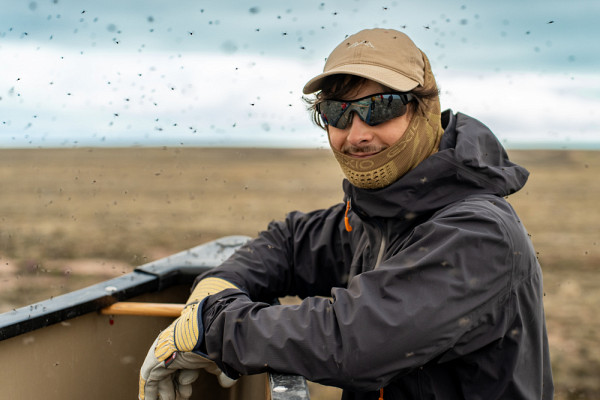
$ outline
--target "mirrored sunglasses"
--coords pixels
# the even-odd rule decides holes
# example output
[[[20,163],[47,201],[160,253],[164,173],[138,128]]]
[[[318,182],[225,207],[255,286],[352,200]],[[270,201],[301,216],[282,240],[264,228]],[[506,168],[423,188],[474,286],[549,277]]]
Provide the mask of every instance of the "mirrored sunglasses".
[[[352,117],[354,111],[359,117],[363,121],[371,127],[401,116],[407,112],[407,104],[416,97],[409,93],[384,93],[371,95],[353,101],[326,100],[318,104],[317,109],[324,124],[341,129],[345,129]]]

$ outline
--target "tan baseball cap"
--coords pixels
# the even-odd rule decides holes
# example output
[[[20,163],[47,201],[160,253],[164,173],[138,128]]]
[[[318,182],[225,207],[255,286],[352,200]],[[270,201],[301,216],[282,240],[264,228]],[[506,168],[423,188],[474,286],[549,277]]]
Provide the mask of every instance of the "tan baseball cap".
[[[421,52],[407,35],[399,31],[386,29],[367,29],[350,36],[337,46],[327,59],[323,72],[309,81],[303,88],[303,94],[313,93],[321,89],[324,78],[336,74],[347,74],[360,76],[377,82],[383,85],[402,92],[409,91],[420,85],[424,85],[424,62]]]

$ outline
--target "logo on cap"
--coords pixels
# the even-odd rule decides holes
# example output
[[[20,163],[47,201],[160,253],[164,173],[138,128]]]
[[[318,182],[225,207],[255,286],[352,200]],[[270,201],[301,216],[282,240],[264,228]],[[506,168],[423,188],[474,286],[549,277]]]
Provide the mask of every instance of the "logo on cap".
[[[368,47],[375,48],[375,46],[369,41],[365,40],[363,41],[359,41],[349,45],[348,48],[352,48],[357,47],[363,45]]]

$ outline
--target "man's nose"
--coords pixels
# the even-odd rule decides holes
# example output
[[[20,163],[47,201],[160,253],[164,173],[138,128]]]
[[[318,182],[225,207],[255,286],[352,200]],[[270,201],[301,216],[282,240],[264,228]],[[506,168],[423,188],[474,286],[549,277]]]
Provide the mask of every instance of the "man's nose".
[[[357,113],[353,112],[352,117],[348,126],[347,125],[348,133],[346,139],[349,143],[356,146],[362,144],[369,143],[373,138],[372,130],[370,126],[361,120]]]

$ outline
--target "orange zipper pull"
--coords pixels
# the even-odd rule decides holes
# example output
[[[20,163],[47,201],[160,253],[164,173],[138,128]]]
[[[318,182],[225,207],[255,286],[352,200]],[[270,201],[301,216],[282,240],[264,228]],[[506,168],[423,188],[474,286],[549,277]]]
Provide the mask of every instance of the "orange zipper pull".
[[[382,388],[380,388],[380,393],[379,397],[380,396],[378,400],[384,400],[383,395],[384,389]]]
[[[344,220],[345,224],[345,227],[347,232],[351,232],[353,228],[351,226],[349,222],[348,212],[349,212],[351,205],[351,201],[349,200],[348,199],[347,203]]]

